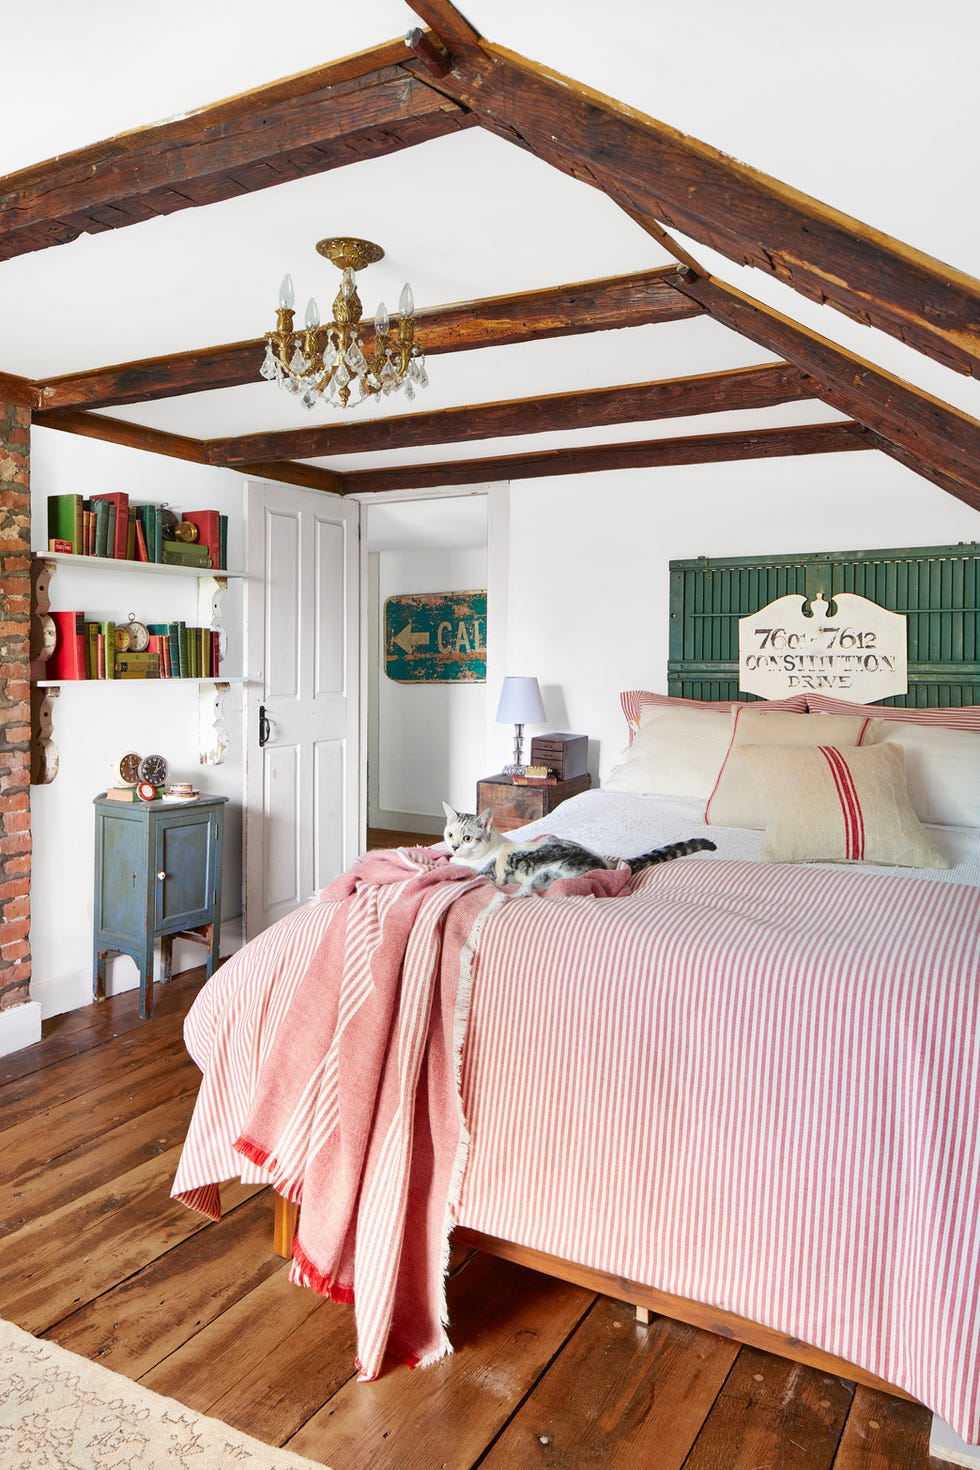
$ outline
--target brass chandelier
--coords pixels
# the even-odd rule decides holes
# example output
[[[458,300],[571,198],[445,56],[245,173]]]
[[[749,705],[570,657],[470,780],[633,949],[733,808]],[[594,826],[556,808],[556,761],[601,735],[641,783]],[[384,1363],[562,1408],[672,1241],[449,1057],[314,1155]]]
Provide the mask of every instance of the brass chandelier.
[[[276,330],[266,334],[266,353],[259,374],[298,398],[309,409],[322,402],[345,408],[401,391],[411,401],[416,391],[429,385],[423,355],[415,336],[415,307],[411,287],[407,282],[401,293],[395,330],[383,302],[379,304],[374,321],[374,336],[366,346],[361,336],[362,308],[354,273],[383,258],[384,250],[373,242],[347,237],[332,237],[317,242],[316,249],[342,271],[341,285],[333,304],[333,320],[321,325],[317,302],[311,297],[306,309],[304,329],[293,330],[294,287],[291,275],[285,275],[280,289]]]

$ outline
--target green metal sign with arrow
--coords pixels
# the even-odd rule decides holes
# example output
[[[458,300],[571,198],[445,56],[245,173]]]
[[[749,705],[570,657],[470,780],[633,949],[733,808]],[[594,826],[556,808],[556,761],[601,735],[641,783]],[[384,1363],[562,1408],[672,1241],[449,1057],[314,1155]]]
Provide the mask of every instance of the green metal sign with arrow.
[[[384,663],[387,676],[398,683],[427,683],[486,682],[486,590],[443,593],[401,595],[387,598],[384,608]]]

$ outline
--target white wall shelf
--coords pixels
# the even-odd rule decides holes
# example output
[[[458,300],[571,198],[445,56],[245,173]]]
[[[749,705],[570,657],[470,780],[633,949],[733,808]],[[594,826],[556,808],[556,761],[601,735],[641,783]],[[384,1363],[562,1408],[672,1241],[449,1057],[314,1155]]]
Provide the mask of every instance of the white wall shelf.
[[[223,762],[228,746],[228,737],[224,719],[224,699],[230,685],[245,683],[243,676],[213,676],[142,679],[80,679],[62,680],[37,677],[44,667],[44,641],[40,629],[50,611],[49,581],[59,567],[72,566],[89,572],[122,571],[142,576],[193,578],[198,584],[198,614],[202,625],[218,632],[220,655],[224,657],[226,636],[221,617],[221,602],[230,578],[246,578],[244,571],[137,561],[128,559],[43,551],[33,553],[32,583],[33,593],[31,651],[37,661],[32,663],[32,784],[50,784],[58,773],[59,757],[53,738],[53,706],[64,688],[79,684],[117,687],[131,683],[146,692],[147,686],[198,686],[200,763],[214,766]]]
[[[244,578],[249,574],[242,570],[228,570],[220,568],[193,567],[118,558],[84,555],[72,553],[36,551],[32,555],[36,559],[63,565],[73,565],[101,571],[123,571],[132,573],[197,578]]]
[[[246,682],[244,676],[213,675],[204,677],[187,677],[181,676],[167,677],[101,679],[92,678],[56,680],[33,680],[33,685],[37,688],[71,688],[76,686],[105,688],[108,684],[114,688],[130,685],[136,685],[140,687],[160,685],[223,684],[242,684]]]

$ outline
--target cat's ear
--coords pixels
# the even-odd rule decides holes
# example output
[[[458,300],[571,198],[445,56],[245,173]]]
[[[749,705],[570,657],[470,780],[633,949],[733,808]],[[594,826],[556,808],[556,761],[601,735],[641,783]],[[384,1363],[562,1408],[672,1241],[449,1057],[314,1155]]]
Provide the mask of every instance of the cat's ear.
[[[452,822],[458,820],[458,814],[447,802],[443,801],[442,804],[447,821]]]
[[[488,832],[493,823],[493,815],[492,810],[488,808],[481,812],[476,819],[479,826]]]

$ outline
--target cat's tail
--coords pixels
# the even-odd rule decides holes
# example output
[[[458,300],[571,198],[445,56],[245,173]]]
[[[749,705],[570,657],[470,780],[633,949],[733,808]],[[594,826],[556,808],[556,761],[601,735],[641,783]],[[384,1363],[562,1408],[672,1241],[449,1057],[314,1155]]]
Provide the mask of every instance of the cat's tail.
[[[716,850],[716,844],[708,839],[699,837],[675,842],[627,860],[631,871],[634,874],[650,866],[702,850],[711,851]]]

